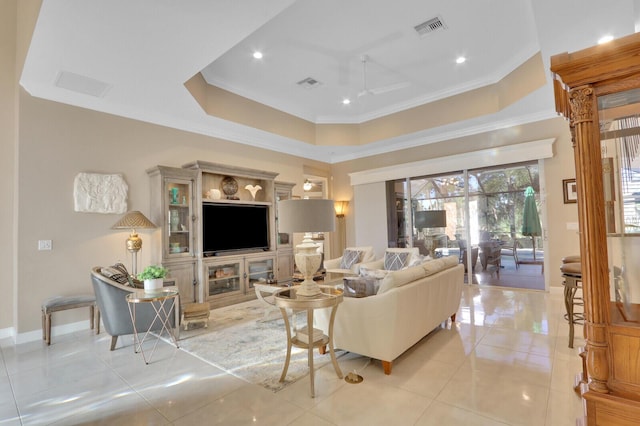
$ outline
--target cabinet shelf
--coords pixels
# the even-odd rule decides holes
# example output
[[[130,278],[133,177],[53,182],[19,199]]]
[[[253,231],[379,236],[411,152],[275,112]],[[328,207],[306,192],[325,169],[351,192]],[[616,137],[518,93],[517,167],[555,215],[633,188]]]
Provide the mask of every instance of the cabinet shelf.
[[[271,206],[272,204],[271,202],[263,201],[253,201],[241,200],[219,199],[214,199],[204,198],[202,203],[213,204],[233,204],[256,205],[262,205]]]
[[[230,276],[218,277],[210,277],[209,280],[210,283],[236,278],[240,278],[240,276],[238,275],[228,275]]]

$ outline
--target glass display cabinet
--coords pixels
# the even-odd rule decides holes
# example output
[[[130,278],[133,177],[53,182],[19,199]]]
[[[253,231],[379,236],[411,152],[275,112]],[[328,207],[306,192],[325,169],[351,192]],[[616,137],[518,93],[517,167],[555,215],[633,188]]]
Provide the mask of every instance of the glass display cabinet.
[[[198,291],[196,247],[197,240],[195,226],[195,188],[197,176],[196,171],[163,166],[157,166],[147,170],[151,180],[151,216],[154,223],[161,228],[161,238],[160,245],[156,246],[161,262],[169,271],[168,279],[172,280],[179,289],[181,304],[198,302]],[[153,262],[157,262],[157,255],[153,254]]]
[[[167,190],[165,191],[167,211],[167,224],[166,228],[167,236],[163,249],[165,254],[165,258],[172,258],[191,255],[192,247],[192,229],[193,225],[191,208],[192,204],[191,198],[193,181],[167,178],[166,186]]]
[[[584,363],[582,394],[585,401],[586,425],[635,425],[640,417],[640,266],[636,260],[640,249],[640,60],[640,33],[607,43],[576,52],[557,55],[551,58],[551,70],[555,76],[554,82],[556,110],[569,120],[575,159],[582,273],[585,315],[586,359]]]

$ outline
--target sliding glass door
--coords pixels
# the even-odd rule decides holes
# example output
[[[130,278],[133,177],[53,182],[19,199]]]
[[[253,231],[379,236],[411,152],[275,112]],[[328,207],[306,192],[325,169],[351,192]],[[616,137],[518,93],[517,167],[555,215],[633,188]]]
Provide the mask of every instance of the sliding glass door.
[[[499,279],[501,270],[518,270],[522,264],[542,265],[543,255],[542,235],[538,214],[540,187],[537,161],[412,178],[387,182],[390,246],[409,246],[418,247],[423,255],[434,257],[454,254],[459,256],[460,262],[465,263],[466,271],[474,271],[474,282]],[[527,194],[531,197],[536,218],[532,219],[525,214],[525,202]],[[532,220],[538,220],[538,226],[532,228]],[[543,289],[545,283],[540,280]]]

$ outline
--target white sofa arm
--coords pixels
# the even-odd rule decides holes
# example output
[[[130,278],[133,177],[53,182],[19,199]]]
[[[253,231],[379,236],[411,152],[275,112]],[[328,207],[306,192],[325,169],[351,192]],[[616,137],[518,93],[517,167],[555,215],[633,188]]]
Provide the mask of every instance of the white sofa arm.
[[[325,269],[339,269],[341,261],[342,261],[342,256],[338,258],[325,260],[323,265]]]

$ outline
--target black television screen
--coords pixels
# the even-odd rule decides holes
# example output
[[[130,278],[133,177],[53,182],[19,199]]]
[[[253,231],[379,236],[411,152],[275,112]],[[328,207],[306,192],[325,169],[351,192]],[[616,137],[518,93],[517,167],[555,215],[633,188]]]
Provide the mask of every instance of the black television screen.
[[[269,218],[267,206],[260,205],[203,203],[202,212],[203,240],[203,254],[212,255],[219,252],[256,249],[265,250],[269,248]]]

